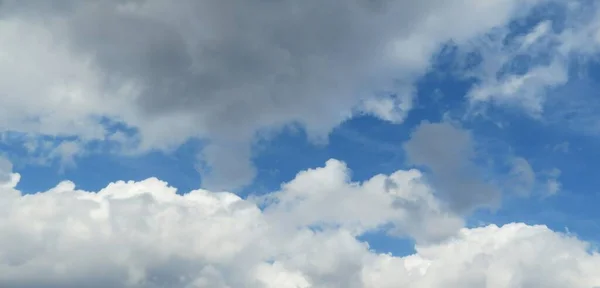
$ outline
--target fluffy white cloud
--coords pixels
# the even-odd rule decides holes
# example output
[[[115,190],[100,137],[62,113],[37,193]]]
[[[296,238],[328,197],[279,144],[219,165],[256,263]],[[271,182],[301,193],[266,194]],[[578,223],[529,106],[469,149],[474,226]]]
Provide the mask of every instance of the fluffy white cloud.
[[[264,215],[277,221],[286,226],[328,228],[341,227],[356,235],[391,223],[394,227],[389,232],[413,237],[420,241],[436,240],[447,237],[463,226],[462,220],[448,210],[445,204],[435,198],[430,187],[425,183],[420,172],[416,170],[398,171],[390,175],[378,175],[361,184],[349,182],[350,172],[343,163],[336,160],[329,160],[325,167],[304,171],[298,174],[294,180],[282,186],[282,190],[260,197],[261,203],[265,204]]]
[[[54,0],[30,2],[3,0],[0,15],[0,65],[0,129],[29,133],[75,136],[85,139],[114,139],[104,125],[108,120],[120,122],[139,131],[136,149],[172,148],[195,136],[209,141],[202,157],[211,169],[205,169],[206,184],[212,187],[230,188],[248,183],[254,176],[249,145],[257,131],[273,131],[289,124],[301,124],[313,139],[324,139],[331,129],[357,111],[373,113],[386,120],[401,122],[412,105],[412,82],[428,69],[430,57],[449,39],[459,44],[505,24],[542,0],[370,1],[364,0],[342,1],[220,1],[112,0],[102,1]],[[373,91],[381,91],[394,97],[371,97]],[[239,161],[226,161],[232,157]]]
[[[600,254],[587,252],[590,245],[570,236],[554,232],[545,226],[530,226],[519,222],[499,227],[494,225],[471,229],[463,229],[459,236],[443,244],[422,247],[416,246],[417,254],[401,258],[380,255],[373,265],[364,270],[363,275],[367,275],[372,282],[367,282],[366,287],[487,287],[595,287],[600,285],[600,276],[595,272],[600,262]]]
[[[587,288],[600,284],[597,268],[600,264],[600,255],[587,253],[588,243],[552,231],[545,227],[514,224],[460,230],[461,221],[444,210],[416,170],[400,171],[388,176],[379,175],[363,183],[349,183],[349,172],[343,163],[331,159],[324,167],[302,172],[278,191],[265,197],[244,200],[231,193],[196,190],[182,195],[165,183],[153,178],[138,182],[116,182],[95,193],[77,190],[72,182],[63,182],[49,191],[24,195],[14,188],[19,179],[18,173],[0,185],[0,279],[0,286],[14,288],[31,287],[321,287],[575,287]],[[376,253],[356,238],[361,232],[385,225],[393,233],[401,233],[424,241],[454,234],[440,242],[419,241],[415,254],[403,257]]]

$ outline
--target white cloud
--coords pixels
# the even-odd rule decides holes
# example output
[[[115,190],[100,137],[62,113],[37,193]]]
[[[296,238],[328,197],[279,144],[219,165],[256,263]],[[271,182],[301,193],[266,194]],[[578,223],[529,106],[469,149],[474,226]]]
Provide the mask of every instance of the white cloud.
[[[165,0],[123,1],[84,1],[62,0],[36,1],[36,5],[13,0],[4,0],[0,17],[0,42],[7,43],[0,48],[0,129],[49,135],[77,136],[86,140],[111,138],[99,118],[122,122],[140,132],[139,150],[173,148],[194,136],[210,141],[206,151],[215,151],[216,155],[203,155],[212,172],[204,175],[211,187],[230,188],[248,183],[255,175],[247,148],[224,151],[214,147],[250,145],[257,131],[275,131],[288,124],[302,124],[312,139],[324,139],[331,129],[352,115],[353,109],[377,115],[386,120],[401,122],[411,107],[413,81],[428,70],[430,58],[446,40],[463,43],[509,21],[542,0],[370,1],[234,1],[226,4],[221,1],[179,1],[175,4]],[[371,97],[373,91],[395,91],[395,98]],[[235,164],[217,159],[224,155],[238,159]],[[235,171],[236,180],[227,171]]]
[[[460,236],[444,244],[417,248],[417,254],[402,258],[379,256],[374,265],[364,270],[363,275],[369,275],[371,280],[365,287],[457,287],[582,287],[594,287],[600,285],[600,278],[596,272],[600,261],[600,254],[587,254],[589,244],[568,236],[554,232],[544,226],[529,226],[518,222],[500,227],[493,225],[479,228],[462,230]]]
[[[566,141],[560,143],[555,145],[551,148],[553,152],[568,153],[569,153],[571,149],[571,145],[570,142]]]
[[[558,180],[551,178],[552,179],[548,179],[546,183],[547,185],[547,194],[551,196],[557,194],[561,189],[561,184]]]
[[[568,56],[555,51],[556,47],[557,36],[553,30],[551,21],[547,20],[539,23],[522,36],[515,37],[508,28],[497,30],[484,40],[472,43],[471,49],[481,55],[482,61],[476,70],[469,73],[469,75],[480,81],[469,92],[467,96],[472,104],[492,102],[499,105],[510,105],[522,108],[531,115],[538,116],[542,114],[547,91],[565,84],[568,80]],[[534,58],[549,52],[546,61],[537,62]],[[514,69],[513,65],[519,65],[519,69]]]
[[[359,233],[390,221],[397,231],[416,237],[438,236],[435,230],[448,225],[456,225],[450,214],[442,215],[430,190],[416,170],[399,171],[389,176],[381,175],[361,184],[349,182],[348,170],[343,163],[331,159],[325,167],[304,171],[269,197],[270,201],[262,211],[257,204],[265,205],[264,201],[244,200],[231,193],[197,190],[181,195],[165,183],[153,178],[138,182],[116,182],[95,193],[77,190],[72,182],[63,182],[49,191],[25,195],[14,189],[20,175],[12,173],[13,181],[0,186],[0,262],[0,286],[13,288],[30,287],[344,287],[529,287],[533,286],[587,288],[600,284],[597,268],[600,264],[600,255],[587,253],[588,243],[554,232],[543,226],[515,224],[458,230],[456,235],[441,242],[418,244],[415,254],[403,257],[376,253],[355,238]],[[400,205],[393,204],[397,200],[403,200]]]
[[[571,118],[579,119],[587,117],[585,107],[571,110],[573,98],[578,99],[583,95],[576,95],[586,91],[579,91],[571,87],[564,92],[557,89],[573,82],[577,83],[582,80],[583,68],[590,61],[595,62],[600,51],[600,5],[592,1],[568,0],[570,1],[548,1],[549,9],[540,9],[535,16],[543,19],[532,27],[511,29],[507,28],[495,30],[489,37],[480,39],[462,47],[467,51],[479,53],[482,61],[473,71],[468,72],[469,77],[477,79],[478,83],[472,87],[467,96],[473,105],[488,104],[517,107],[534,117],[552,122],[558,114],[569,113]],[[556,8],[560,7],[560,13],[550,13]],[[572,122],[572,119],[560,119],[566,122]],[[590,130],[586,127],[574,130]],[[550,102],[557,107],[548,107]],[[590,129],[597,131],[597,126]]]
[[[547,171],[543,171],[543,175],[545,178],[546,192],[546,196],[550,196],[555,195],[559,192],[561,191],[562,185],[558,178],[559,178],[562,172],[562,171],[556,168]]]
[[[495,101],[501,104],[508,104],[521,106],[534,116],[539,117],[543,111],[545,94],[549,89],[565,84],[568,81],[567,70],[560,62],[555,62],[547,66],[534,68],[522,75],[509,75],[500,80],[491,77],[481,84],[477,85],[470,91],[468,96],[474,103],[485,101]]]
[[[265,216],[275,219],[285,225],[295,227],[319,226],[326,229],[340,226],[356,235],[391,223],[394,227],[390,232],[396,234],[403,234],[415,238],[419,241],[426,241],[442,239],[450,235],[463,225],[462,220],[448,210],[446,206],[433,196],[432,190],[424,181],[420,172],[416,170],[398,171],[390,175],[378,175],[361,184],[349,182],[350,172],[344,163],[334,160],[329,160],[325,167],[304,171],[298,174],[295,179],[283,185],[280,191],[261,197],[262,203],[276,203],[267,207],[264,212]]]

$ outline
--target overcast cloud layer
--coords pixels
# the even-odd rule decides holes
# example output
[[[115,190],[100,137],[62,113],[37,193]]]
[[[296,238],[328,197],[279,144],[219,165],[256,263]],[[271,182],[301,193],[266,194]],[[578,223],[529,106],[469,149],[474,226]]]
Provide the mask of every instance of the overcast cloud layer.
[[[19,179],[19,174],[11,174],[11,180],[0,185],[0,245],[11,248],[0,250],[0,286],[13,288],[30,287],[274,287],[370,287],[374,288],[399,287],[454,287],[458,288],[507,287],[589,288],[600,284],[600,255],[588,253],[589,244],[568,235],[554,232],[545,227],[514,223],[499,227],[494,225],[470,229],[462,228],[462,220],[445,211],[417,170],[398,171],[390,175],[379,175],[363,183],[349,183],[349,172],[342,162],[331,160],[323,167],[301,172],[291,181],[265,199],[244,200],[232,193],[197,190],[181,195],[165,183],[153,178],[138,182],[116,182],[95,193],[77,190],[72,182],[63,182],[47,192],[24,196],[13,188]],[[403,257],[375,253],[355,237],[369,230],[385,226],[390,235],[408,235],[417,239],[416,253]]]
[[[485,34],[495,27],[501,27],[542,0],[380,1],[355,0],[349,1],[287,1],[205,0],[82,1],[66,0],[30,1],[3,0],[0,7],[0,41],[4,44],[0,51],[0,130],[77,137],[83,142],[95,139],[115,141],[124,144],[123,151],[174,148],[191,137],[204,138],[207,146],[199,157],[205,164],[203,186],[221,189],[237,188],[251,182],[255,173],[250,161],[252,154],[250,147],[257,131],[276,131],[285,125],[298,124],[306,129],[311,139],[323,142],[332,128],[355,113],[370,113],[388,121],[401,122],[412,106],[413,82],[428,69],[430,59],[443,44],[449,41],[460,45]],[[139,131],[132,139],[106,130],[106,124],[120,122]]]

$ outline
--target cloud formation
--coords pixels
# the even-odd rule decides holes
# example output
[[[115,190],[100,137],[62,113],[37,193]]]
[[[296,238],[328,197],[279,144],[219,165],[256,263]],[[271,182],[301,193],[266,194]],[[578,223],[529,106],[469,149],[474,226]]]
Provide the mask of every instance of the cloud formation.
[[[254,176],[252,143],[259,137],[269,137],[289,124],[302,127],[312,141],[325,141],[333,128],[354,115],[367,113],[395,123],[402,122],[412,107],[415,81],[429,69],[430,59],[449,40],[463,51],[477,52],[482,59],[471,72],[479,81],[467,95],[473,105],[495,103],[518,105],[534,116],[545,114],[546,90],[568,83],[571,58],[593,56],[599,48],[597,5],[587,10],[577,1],[566,1],[566,29],[557,29],[551,20],[541,22],[522,35],[515,36],[506,25],[546,0],[429,0],[425,1],[363,0],[338,1],[190,0],[59,0],[33,1],[0,0],[0,131],[2,139],[14,135],[35,140],[23,149],[72,162],[87,143],[116,142],[124,153],[140,153],[155,149],[168,151],[195,137],[202,140],[203,148],[199,156],[204,188],[182,194],[155,177],[139,182],[116,182],[97,192],[78,190],[73,182],[65,181],[48,191],[25,195],[16,189],[21,176],[12,172],[12,164],[0,156],[0,248],[0,287],[186,287],[384,287],[565,287],[586,288],[600,286],[600,254],[591,251],[589,243],[544,227],[517,223],[466,228],[463,216],[480,207],[496,207],[500,200],[500,190],[477,172],[475,144],[469,132],[447,123],[419,124],[404,147],[410,163],[431,170],[431,179],[415,168],[377,176],[363,182],[352,182],[349,169],[342,161],[330,160],[322,167],[304,171],[272,193],[244,199],[227,191],[249,184]],[[558,169],[539,176],[524,158],[512,158],[508,187],[521,195],[543,184],[550,195],[559,191]],[[379,254],[358,239],[366,232],[413,239],[416,244],[413,255]]]
[[[534,0],[446,1],[300,1],[207,1],[125,0],[91,1],[57,0],[28,2],[5,0],[0,3],[0,41],[5,44],[0,51],[0,130],[58,136],[77,136],[85,141],[115,139],[105,124],[117,122],[137,130],[135,151],[173,148],[193,137],[205,139],[207,147],[201,157],[208,166],[203,179],[211,188],[226,189],[244,185],[253,179],[255,172],[250,162],[252,154],[249,148],[257,132],[272,132],[290,124],[303,126],[311,139],[324,140],[331,129],[355,113],[372,113],[385,120],[401,122],[412,105],[412,83],[427,70],[431,56],[450,39],[458,45],[507,23],[541,1]],[[222,157],[234,157],[237,161],[222,161]],[[223,151],[224,147],[240,148]]]
[[[428,179],[435,188],[436,196],[446,202],[451,210],[462,215],[466,215],[478,209],[488,209],[495,210],[500,208],[502,196],[514,196],[525,197],[534,196],[543,197],[555,195],[560,191],[561,187],[560,177],[561,171],[556,168],[538,171],[533,168],[527,159],[508,153],[501,153],[491,154],[473,135],[471,130],[467,130],[456,123],[448,122],[433,123],[423,122],[413,130],[408,141],[402,145],[406,156],[407,164],[418,167],[425,168]]]
[[[432,181],[442,193],[442,197],[447,201],[452,209],[460,213],[467,213],[479,208],[495,208],[500,204],[500,190],[494,185],[488,182],[480,172],[475,160],[476,156],[475,143],[470,132],[446,122],[438,123],[432,123],[424,122],[417,126],[411,135],[410,139],[403,145],[409,164],[427,167],[432,173]]]
[[[11,174],[13,169],[13,165],[12,164],[9,160],[2,156],[0,156],[0,182],[6,182],[11,180]]]
[[[598,132],[597,119],[589,114],[588,107],[597,107],[593,91],[584,91],[588,76],[587,65],[589,61],[594,62],[600,49],[600,5],[593,1],[568,0],[570,1],[550,1],[529,16],[529,21],[534,25],[525,25],[521,23],[497,29],[485,37],[458,48],[479,55],[481,61],[466,74],[477,81],[466,96],[475,107],[485,107],[491,104],[506,107],[516,107],[534,117],[553,124],[572,126],[573,122],[584,127],[567,127],[580,132]],[[568,89],[560,89],[566,85]]]
[[[19,179],[19,174],[12,174],[12,181],[0,184],[0,243],[5,249],[0,250],[0,286],[14,288],[37,287],[363,287],[529,287],[533,286],[587,288],[600,284],[597,268],[600,264],[600,255],[587,252],[589,245],[573,237],[554,232],[543,226],[531,226],[516,223],[498,227],[494,225],[470,229],[462,228],[462,221],[442,209],[418,171],[412,170],[377,176],[363,183],[349,182],[349,172],[342,162],[331,160],[323,167],[304,171],[270,196],[244,200],[231,193],[196,190],[182,195],[160,180],[152,178],[139,182],[116,182],[95,193],[77,190],[73,183],[67,181],[46,192],[24,195],[14,188]],[[417,237],[416,253],[404,257],[376,253],[356,238],[364,231],[391,226],[388,232]],[[445,236],[443,241],[422,241]]]

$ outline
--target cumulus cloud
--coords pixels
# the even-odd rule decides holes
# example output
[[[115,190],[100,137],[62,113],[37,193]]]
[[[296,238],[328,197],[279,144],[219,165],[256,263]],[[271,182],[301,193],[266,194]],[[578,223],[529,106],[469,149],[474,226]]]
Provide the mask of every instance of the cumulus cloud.
[[[391,224],[393,228],[387,232],[413,237],[418,241],[428,242],[446,238],[463,226],[462,220],[447,209],[446,205],[433,196],[432,190],[422,178],[422,174],[418,170],[398,171],[390,175],[378,175],[363,183],[350,183],[350,172],[344,163],[334,160],[329,160],[325,167],[304,171],[298,174],[295,179],[283,185],[282,190],[259,198],[261,202],[267,204],[264,214],[283,223],[287,226],[302,227],[316,227],[325,228],[341,226],[357,235]]]
[[[412,82],[427,70],[430,58],[447,40],[459,44],[505,24],[543,0],[393,1],[218,1],[115,0],[97,1],[53,0],[28,2],[3,0],[0,14],[0,41],[7,44],[0,49],[0,129],[48,135],[77,136],[85,141],[115,139],[105,120],[120,122],[138,132],[137,151],[173,148],[192,137],[208,140],[203,159],[211,168],[205,176],[211,187],[224,189],[246,184],[255,176],[247,148],[224,151],[219,147],[250,145],[257,131],[274,131],[288,124],[300,124],[312,139],[324,139],[331,129],[355,113],[370,113],[392,122],[401,122],[412,105]],[[237,162],[214,160],[224,156],[237,158]],[[391,97],[370,96],[377,90]],[[233,180],[227,172],[232,171],[238,179]]]
[[[595,287],[599,285],[600,279],[596,272],[600,259],[600,255],[596,253],[588,254],[589,244],[572,237],[554,232],[545,226],[531,226],[520,223],[514,223],[499,227],[495,225],[471,229],[463,229],[459,236],[444,244],[422,247],[416,246],[417,253],[403,258],[379,255],[374,265],[364,271],[372,280],[364,287],[544,287]]]
[[[326,287],[563,287],[586,288],[600,285],[597,268],[600,264],[600,255],[588,252],[589,244],[569,236],[553,232],[546,227],[515,224],[467,229],[461,228],[461,221],[442,209],[417,170],[398,171],[390,175],[379,175],[363,183],[350,182],[348,169],[339,161],[330,159],[324,167],[303,171],[268,197],[243,199],[231,193],[197,190],[182,194],[158,179],[152,178],[138,182],[116,182],[97,192],[78,191],[73,183],[65,181],[48,191],[25,195],[14,189],[20,175],[12,173],[13,182],[0,186],[0,258],[0,286],[13,288],[28,287]],[[359,233],[382,226],[393,228],[387,232],[400,233],[421,239],[440,236],[439,227],[457,229],[442,241],[418,242],[415,254],[406,256],[379,254],[370,250],[368,244],[357,240]]]

